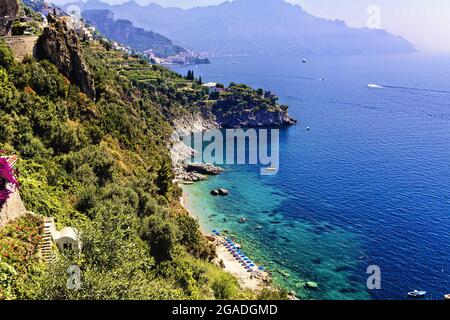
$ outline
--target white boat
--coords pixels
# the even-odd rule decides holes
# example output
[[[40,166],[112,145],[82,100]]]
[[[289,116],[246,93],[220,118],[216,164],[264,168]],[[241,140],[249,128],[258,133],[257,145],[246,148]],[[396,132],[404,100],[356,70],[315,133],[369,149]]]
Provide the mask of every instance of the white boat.
[[[302,63],[306,63],[308,61],[306,59],[302,59]]]
[[[413,291],[408,293],[408,296],[413,297],[422,297],[426,295],[428,293],[425,291],[421,291],[415,290]]]
[[[380,89],[384,87],[381,86],[373,83],[369,83],[368,86],[370,88]]]
[[[450,294],[446,294],[444,297],[445,300],[450,300]]]

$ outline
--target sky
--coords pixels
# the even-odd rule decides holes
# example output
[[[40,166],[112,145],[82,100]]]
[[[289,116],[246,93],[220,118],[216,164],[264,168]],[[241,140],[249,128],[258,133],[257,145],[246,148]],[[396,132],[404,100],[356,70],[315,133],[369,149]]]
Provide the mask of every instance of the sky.
[[[368,22],[376,21],[376,24],[394,34],[402,36],[414,44],[421,51],[450,51],[450,0],[328,0],[287,0],[287,2],[300,5],[307,11],[313,15],[330,19],[342,19],[351,27],[366,27]],[[175,6],[185,8],[218,4],[225,0],[135,0],[142,5],[155,2],[163,6]],[[112,4],[127,2],[129,0],[100,0]],[[72,2],[76,0],[49,0],[57,4]],[[374,11],[372,6],[379,8]],[[372,9],[370,14],[366,11]]]

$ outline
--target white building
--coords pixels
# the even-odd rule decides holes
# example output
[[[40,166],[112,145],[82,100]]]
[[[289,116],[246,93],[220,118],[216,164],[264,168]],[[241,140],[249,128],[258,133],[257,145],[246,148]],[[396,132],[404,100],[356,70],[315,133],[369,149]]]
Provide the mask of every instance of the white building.
[[[201,86],[207,88],[208,88],[209,92],[210,93],[219,92],[221,91],[220,88],[217,87],[217,83],[211,82],[207,83],[206,83]]]

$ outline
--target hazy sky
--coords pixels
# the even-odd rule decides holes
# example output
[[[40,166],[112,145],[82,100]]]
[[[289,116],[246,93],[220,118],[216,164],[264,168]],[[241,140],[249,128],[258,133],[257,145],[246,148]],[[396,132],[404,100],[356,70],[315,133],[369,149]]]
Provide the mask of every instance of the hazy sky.
[[[450,0],[338,0],[287,0],[287,2],[299,4],[307,11],[317,16],[333,19],[339,18],[346,21],[349,26],[358,27],[366,27],[368,18],[367,9],[372,5],[377,5],[381,10],[381,27],[393,33],[404,37],[413,43],[421,50],[446,51],[450,51]],[[155,2],[163,6],[177,6],[185,8],[196,6],[202,6],[221,3],[225,0],[135,0],[139,3],[146,4],[150,2]],[[129,0],[100,0],[111,3],[119,3],[126,2]],[[71,2],[71,0],[49,0],[55,3],[64,3]],[[259,0],[254,0],[256,4]]]

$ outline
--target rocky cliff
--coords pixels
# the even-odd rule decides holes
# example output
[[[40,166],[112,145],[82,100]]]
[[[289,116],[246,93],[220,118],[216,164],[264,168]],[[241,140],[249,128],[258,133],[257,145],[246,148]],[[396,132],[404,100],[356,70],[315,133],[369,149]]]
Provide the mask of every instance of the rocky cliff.
[[[12,221],[25,214],[26,210],[24,205],[22,201],[18,190],[15,190],[10,196],[8,200],[0,207],[0,227],[4,226],[8,223]]]
[[[215,118],[217,123],[223,128],[237,128],[260,127],[276,127],[289,126],[295,124],[297,121],[290,117],[287,111],[279,110],[281,111],[251,110],[245,110],[239,113],[228,115],[221,112],[215,113]]]
[[[9,33],[12,23],[16,18],[19,12],[20,6],[20,5],[18,0],[0,0],[0,35],[6,35]]]
[[[93,100],[95,97],[95,89],[93,80],[91,75],[81,56],[81,47],[76,34],[72,29],[68,28],[66,24],[54,15],[48,14],[48,26],[44,28],[43,32],[36,45],[36,54],[38,59],[46,59],[54,63],[61,73],[72,82],[78,85],[83,92]]]

